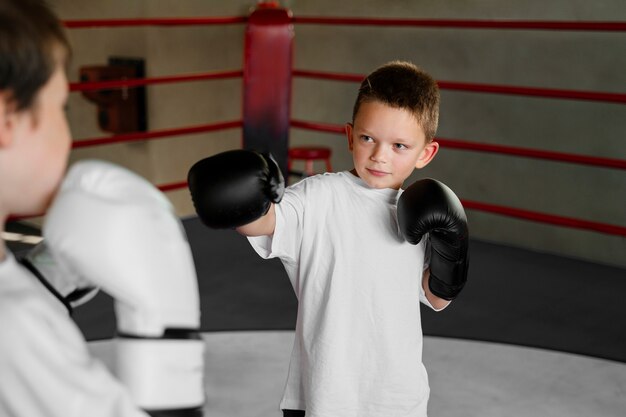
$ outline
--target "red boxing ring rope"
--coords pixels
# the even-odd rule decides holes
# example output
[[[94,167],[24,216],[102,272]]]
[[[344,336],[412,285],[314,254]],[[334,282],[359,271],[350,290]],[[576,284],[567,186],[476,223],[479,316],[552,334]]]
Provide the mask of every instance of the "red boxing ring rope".
[[[626,22],[503,21],[477,20],[361,18],[338,17],[291,17],[292,22],[298,24],[360,25],[471,29],[555,30],[586,31],[626,31]],[[550,98],[584,100],[626,104],[626,94],[481,84],[446,81],[437,81],[441,89]],[[443,138],[436,138],[444,147],[503,154],[620,169],[626,169],[626,160],[596,157],[481,143],[477,143]],[[626,227],[583,220],[520,209],[467,200],[462,200],[466,208],[544,223],[594,231],[625,237]],[[185,18],[113,19],[81,20],[64,21],[66,28],[84,28],[138,26],[174,26],[239,24],[248,22],[248,16],[229,17]],[[172,136],[192,134],[243,127],[243,120],[236,120],[195,126],[125,134],[109,137],[85,139],[74,142],[73,148],[156,139]],[[242,77],[243,70],[217,72],[86,83],[70,83],[70,91],[80,91],[136,87],[136,86]],[[353,74],[344,74],[296,69],[291,72],[294,76],[341,81],[360,82],[365,76]],[[296,120],[290,120],[290,127],[344,135],[344,126]],[[186,181],[157,185],[163,192],[187,187]]]
[[[179,128],[168,129],[145,132],[141,132],[122,134],[107,137],[88,139],[84,139],[72,142],[72,148],[88,147],[106,144],[134,142],[135,141],[142,141],[180,135],[187,135],[208,132],[223,130],[234,128],[240,128],[243,124],[241,120],[224,122]]]
[[[626,169],[626,160],[597,157],[540,150],[509,146],[470,142],[453,139],[441,138],[437,137],[436,140],[442,145],[449,148],[502,154],[564,162],[618,169]],[[328,124],[297,120],[291,120],[291,126],[297,128],[335,134],[343,134],[345,131],[343,125]]]
[[[517,21],[443,19],[412,19],[378,18],[338,17],[292,17],[292,22],[296,24],[316,24],[409,27],[449,28],[466,29],[503,29],[526,30],[615,31],[626,31],[626,22],[598,21],[575,22],[569,21]],[[66,20],[63,24],[69,29],[83,28],[137,26],[175,26],[233,24],[246,23],[248,16],[235,16],[232,17],[178,18],[117,19]]]
[[[596,21],[579,22],[557,21],[517,21],[509,20],[505,21],[491,20],[433,19],[409,19],[387,18],[313,17],[294,17],[292,22],[303,24],[355,25],[366,26],[418,27],[441,28],[474,29],[504,29],[527,30],[557,30],[562,31],[566,30],[579,31],[626,31],[626,22]]]
[[[213,72],[205,73],[167,76],[119,80],[115,80],[96,82],[90,82],[70,83],[70,91],[86,91],[133,87],[147,85],[196,81],[200,81],[241,77],[243,74],[243,70],[234,70],[230,71]]]
[[[556,89],[525,87],[496,85],[445,81],[438,81],[438,85],[442,89],[487,93],[528,96],[546,98],[571,99],[595,101],[608,102],[622,104],[626,104],[626,94],[619,93],[596,92]],[[360,82],[364,79],[365,75],[339,73],[293,69],[293,76],[330,80],[354,82]]]
[[[440,143],[451,148],[496,153],[542,159],[619,169],[626,169],[626,160],[588,156],[499,145],[463,141],[455,139],[437,138]],[[102,82],[70,83],[70,91],[82,91],[130,87],[155,84],[209,80],[241,77],[244,72],[240,70],[227,71],[136,79],[106,81]],[[186,134],[185,130],[173,129],[168,131],[150,132],[93,139],[81,140],[76,143],[74,147],[81,147],[126,141],[156,138],[181,134]],[[315,71],[293,70],[293,76],[317,78],[341,81],[360,82],[364,75],[332,73]],[[298,128],[334,133],[343,133],[344,126],[292,120],[291,125]],[[626,103],[626,94],[598,93],[585,93],[601,100],[600,94],[611,96],[613,102]],[[558,98],[580,98],[583,92],[576,92],[576,94],[561,94]],[[189,132],[194,133],[219,129],[212,129],[210,125],[205,126],[211,130],[193,130],[199,128],[190,128]],[[534,89],[537,95],[547,89]],[[445,81],[438,84],[445,89]],[[549,90],[563,92],[566,90]],[[482,91],[476,88],[471,91]],[[506,94],[505,90],[498,93]]]
[[[233,17],[214,17],[192,18],[158,18],[136,19],[101,19],[79,20],[67,20],[63,22],[65,27],[73,29],[82,28],[113,27],[126,27],[149,26],[170,26],[213,25],[238,24],[247,22],[247,16],[237,16]]]
[[[567,217],[548,214],[521,209],[495,205],[486,203],[466,200],[462,199],[462,203],[465,208],[478,210],[502,215],[510,217],[523,219],[543,223],[599,232],[619,236],[626,237],[626,227],[590,221]]]

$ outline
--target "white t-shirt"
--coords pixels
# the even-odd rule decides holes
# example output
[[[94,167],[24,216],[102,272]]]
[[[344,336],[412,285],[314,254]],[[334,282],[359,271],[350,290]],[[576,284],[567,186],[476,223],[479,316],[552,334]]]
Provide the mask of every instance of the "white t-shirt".
[[[126,390],[110,373],[103,364],[89,355],[86,343],[78,328],[70,318],[64,305],[54,298],[30,272],[16,261],[11,253],[7,252],[6,259],[0,263],[0,417],[148,417],[134,405]]]
[[[419,301],[429,305],[421,285],[424,268],[425,241],[413,246],[403,239],[397,225],[396,204],[401,191],[390,189],[371,189],[359,178],[347,171],[310,177],[287,189],[282,201],[276,205],[276,225],[274,235],[248,238],[258,254],[264,258],[278,257],[283,263],[299,301],[295,339],[284,396],[280,405],[282,409],[306,410],[307,417],[426,417],[429,390],[427,374],[422,362],[422,336]]]

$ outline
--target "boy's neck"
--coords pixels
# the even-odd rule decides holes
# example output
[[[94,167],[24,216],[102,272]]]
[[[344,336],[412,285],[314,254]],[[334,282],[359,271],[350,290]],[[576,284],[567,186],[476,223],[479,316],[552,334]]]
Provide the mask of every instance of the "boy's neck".
[[[353,170],[348,171],[357,178],[360,178],[356,170],[356,168],[351,169]],[[401,188],[403,184],[400,184],[400,186],[396,188],[387,188],[385,189],[390,189],[397,190]],[[369,188],[369,185],[368,186]]]

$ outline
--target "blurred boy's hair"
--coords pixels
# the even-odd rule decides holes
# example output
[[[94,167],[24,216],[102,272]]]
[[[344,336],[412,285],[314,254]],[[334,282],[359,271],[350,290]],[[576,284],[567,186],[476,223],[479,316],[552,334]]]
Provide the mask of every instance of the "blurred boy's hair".
[[[5,100],[13,105],[17,111],[31,108],[39,90],[45,85],[55,70],[59,65],[65,66],[70,50],[69,44],[61,23],[46,2],[41,0],[0,0],[0,93],[5,94]]]

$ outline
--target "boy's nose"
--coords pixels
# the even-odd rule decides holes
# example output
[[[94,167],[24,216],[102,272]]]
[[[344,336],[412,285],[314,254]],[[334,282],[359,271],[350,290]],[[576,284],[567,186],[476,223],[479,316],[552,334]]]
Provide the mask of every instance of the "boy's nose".
[[[386,155],[385,150],[382,146],[378,145],[374,149],[370,157],[371,160],[375,162],[384,163],[386,162]]]

